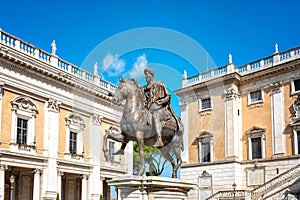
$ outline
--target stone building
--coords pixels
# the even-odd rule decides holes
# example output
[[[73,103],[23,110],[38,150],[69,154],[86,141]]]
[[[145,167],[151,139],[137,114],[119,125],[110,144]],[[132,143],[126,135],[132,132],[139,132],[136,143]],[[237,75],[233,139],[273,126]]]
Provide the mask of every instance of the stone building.
[[[106,162],[102,152],[102,139],[107,127],[119,121],[121,112],[120,108],[112,106],[109,94],[115,90],[114,85],[102,79],[96,74],[92,74],[56,56],[56,45],[54,40],[52,44],[52,52],[51,54],[5,32],[0,29],[0,141],[0,200],[9,199],[15,200],[20,199],[25,200],[56,199],[58,195],[61,200],[81,200],[92,199],[99,200],[101,194],[105,199],[109,199],[110,190],[105,181],[117,176],[132,174],[132,149],[129,144],[124,157],[114,156],[112,162]],[[115,145],[113,141],[109,141],[110,153],[112,154]]]
[[[283,52],[278,52],[278,45],[276,45],[274,54],[242,66],[235,66],[232,62],[232,55],[229,56],[227,65],[188,78],[185,71],[181,89],[174,92],[181,98],[181,110],[182,118],[185,128],[185,136],[184,143],[186,148],[184,155],[185,162],[181,169],[181,178],[186,179],[198,184],[198,188],[190,192],[189,199],[195,200],[212,199],[300,199],[300,193],[300,111],[300,46]]]

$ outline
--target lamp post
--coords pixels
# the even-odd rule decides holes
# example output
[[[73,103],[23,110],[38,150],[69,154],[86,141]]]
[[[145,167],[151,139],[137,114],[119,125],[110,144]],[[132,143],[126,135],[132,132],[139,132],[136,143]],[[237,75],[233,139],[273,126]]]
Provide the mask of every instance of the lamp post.
[[[9,179],[10,181],[10,200],[13,200],[13,187],[15,179],[14,178],[13,174],[12,173]]]
[[[235,182],[234,182],[232,186],[233,188],[233,190],[234,200],[236,200],[236,186],[237,186]]]

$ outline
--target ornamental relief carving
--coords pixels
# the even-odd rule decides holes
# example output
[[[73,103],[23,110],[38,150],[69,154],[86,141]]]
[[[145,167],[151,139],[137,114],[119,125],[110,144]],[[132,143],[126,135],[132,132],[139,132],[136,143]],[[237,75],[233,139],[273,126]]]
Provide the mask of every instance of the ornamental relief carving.
[[[294,115],[293,120],[295,120],[299,118],[300,118],[300,96],[299,94],[297,98],[294,102],[293,105]]]
[[[93,114],[92,118],[92,122],[95,126],[96,125],[100,126],[102,122],[103,116],[97,115],[98,114]]]
[[[182,101],[181,100],[179,104],[181,111],[185,111],[187,106],[187,102],[183,100]]]
[[[48,108],[50,111],[59,112],[59,108],[61,104],[62,103],[58,101],[51,98],[48,100]]]
[[[238,89],[234,87],[230,87],[230,89],[229,87],[225,93],[226,95],[226,100],[231,100],[235,99],[239,97]]]
[[[85,125],[85,121],[83,119],[80,115],[75,113],[72,113],[67,116],[65,118],[66,123],[68,126],[72,125],[77,127],[81,129],[84,129]]]
[[[273,82],[275,83],[270,83],[270,87],[271,91],[272,94],[276,93],[280,93],[281,92],[282,82],[283,84],[282,79],[281,81]]]
[[[35,116],[38,112],[38,107],[34,102],[32,99],[22,96],[18,96],[20,97],[17,97],[12,100],[11,101],[12,106],[12,110],[22,110],[27,112],[30,113]]]

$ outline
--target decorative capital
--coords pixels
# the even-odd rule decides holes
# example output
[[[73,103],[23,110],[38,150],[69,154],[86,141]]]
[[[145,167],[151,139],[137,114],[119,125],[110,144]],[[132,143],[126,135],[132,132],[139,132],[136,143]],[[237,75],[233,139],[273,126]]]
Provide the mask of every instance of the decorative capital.
[[[92,118],[92,122],[95,126],[96,125],[100,126],[102,122],[103,116],[97,115],[98,114],[93,114]]]
[[[38,168],[37,168],[33,170],[34,173],[41,174],[43,170]]]
[[[51,111],[55,112],[59,112],[59,108],[61,104],[62,103],[58,101],[51,98],[48,100],[48,109]]]
[[[58,176],[63,176],[64,174],[64,172],[62,171],[58,171]]]
[[[89,175],[88,177],[88,174],[85,174],[81,175],[81,178],[84,179],[88,179]]]
[[[187,104],[187,102],[183,100],[184,101],[180,101],[179,105],[181,109],[181,112],[186,110]]]
[[[282,80],[281,81],[273,82],[275,83],[270,83],[271,92],[272,94],[279,93],[281,92]]]
[[[232,100],[238,98],[239,94],[237,88],[233,87],[231,87],[227,89],[226,94],[226,100]]]
[[[299,94],[297,98],[294,102],[293,104],[294,114],[293,120],[294,118],[294,120],[300,118],[300,96]]]
[[[0,170],[7,170],[8,168],[8,166],[3,164],[0,164]]]

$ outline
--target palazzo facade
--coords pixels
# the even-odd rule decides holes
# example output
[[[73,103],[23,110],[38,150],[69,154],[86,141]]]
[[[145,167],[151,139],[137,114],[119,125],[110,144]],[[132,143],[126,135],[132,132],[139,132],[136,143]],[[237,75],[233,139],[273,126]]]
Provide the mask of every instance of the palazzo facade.
[[[55,42],[52,47],[52,53],[49,53],[5,32],[0,29],[0,174],[0,200],[15,200],[19,199],[26,200],[54,199],[67,200],[84,200],[89,199],[99,200],[101,194],[105,200],[110,198],[110,190],[105,181],[117,176],[132,174],[132,146],[128,145],[124,157],[113,156],[114,148],[118,148],[114,141],[109,141],[110,153],[113,157],[112,162],[106,162],[102,152],[103,145],[102,140],[106,127],[114,125],[119,121],[121,114],[120,108],[112,106],[109,94],[115,91],[115,85],[103,80],[96,74],[92,74],[60,58],[56,54]]]
[[[185,150],[183,157],[185,162],[181,169],[181,178],[190,180],[199,186],[189,193],[189,199],[195,200],[210,199],[300,199],[300,111],[300,47],[293,48],[282,52],[278,52],[278,46],[276,44],[274,54],[242,66],[234,66],[230,54],[227,65],[190,77],[185,72],[183,77],[182,88],[174,92],[181,98],[181,110],[182,118],[185,128],[185,136],[184,140]]]

